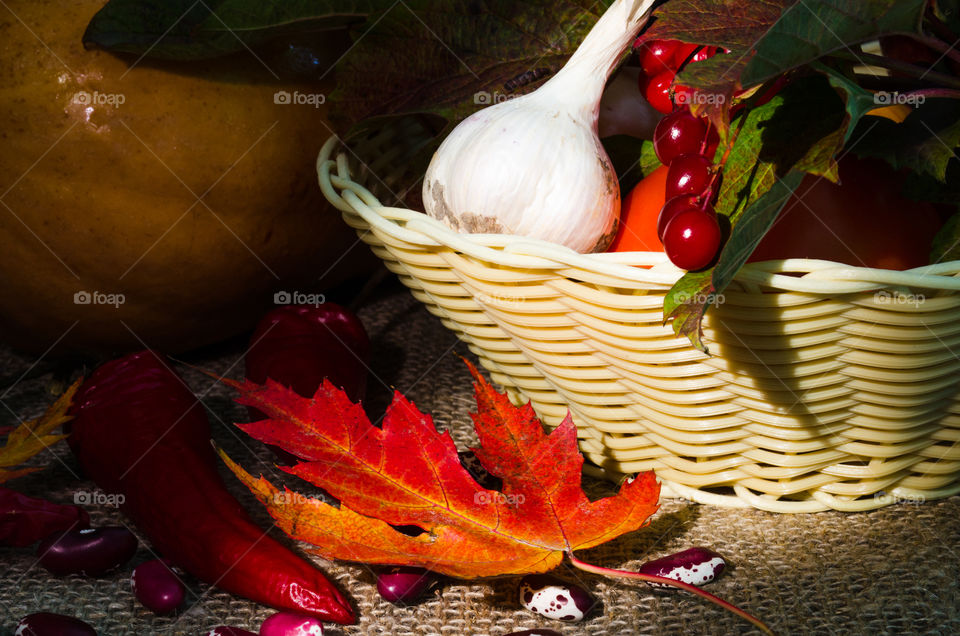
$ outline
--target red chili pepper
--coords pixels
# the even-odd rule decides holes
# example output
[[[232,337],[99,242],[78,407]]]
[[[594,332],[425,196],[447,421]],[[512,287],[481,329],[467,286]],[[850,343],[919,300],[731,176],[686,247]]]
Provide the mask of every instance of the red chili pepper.
[[[24,547],[58,532],[89,527],[89,516],[83,509],[73,505],[63,505],[27,496],[5,487],[0,487],[0,544]]]
[[[334,303],[325,303],[317,306],[285,305],[272,310],[260,321],[253,334],[245,360],[247,378],[262,385],[268,377],[289,387],[304,397],[312,397],[325,378],[336,386],[344,390],[353,403],[360,401],[364,396],[367,378],[367,365],[370,355],[370,342],[361,322],[352,312]]]
[[[289,609],[339,623],[355,623],[355,613],[341,594],[316,568],[264,533],[228,491],[218,473],[208,420],[200,402],[155,353],[146,350],[102,365],[86,380],[77,393],[71,412],[75,417],[69,442],[85,473],[107,492],[122,493],[126,500],[121,507],[164,557],[198,578],[234,594],[280,609]]]
[[[371,345],[368,336],[359,318],[347,309],[334,303],[325,303],[317,306],[285,305],[272,310],[259,322],[253,334],[245,358],[246,378],[261,385],[269,378],[292,389],[303,397],[312,397],[325,379],[344,390],[353,403],[361,401],[365,394]],[[268,445],[282,464],[293,465],[298,463],[298,458],[277,446]],[[254,408],[249,408],[250,417],[255,420],[264,419],[264,415]]]

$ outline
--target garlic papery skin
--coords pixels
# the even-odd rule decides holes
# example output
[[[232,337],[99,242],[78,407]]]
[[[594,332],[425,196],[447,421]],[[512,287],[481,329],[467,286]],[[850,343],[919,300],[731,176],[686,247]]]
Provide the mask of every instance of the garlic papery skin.
[[[615,0],[567,63],[556,75],[534,92],[484,108],[462,121],[446,138],[433,157],[424,178],[423,197],[426,213],[460,232],[514,234],[562,244],[578,252],[604,251],[616,234],[620,207],[620,195],[617,175],[598,137],[598,115],[605,82],[648,18],[654,0]]]

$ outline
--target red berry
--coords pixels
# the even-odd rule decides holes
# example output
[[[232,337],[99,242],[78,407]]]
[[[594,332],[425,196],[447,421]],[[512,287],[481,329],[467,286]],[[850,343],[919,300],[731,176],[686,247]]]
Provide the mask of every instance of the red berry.
[[[719,144],[719,135],[715,126],[709,126],[704,142],[699,153],[711,160],[713,159]]]
[[[685,154],[701,154],[704,139],[707,135],[707,126],[702,120],[694,116],[687,110],[679,110],[670,113],[659,122],[654,131],[654,148],[659,161],[668,166],[675,157]]]
[[[646,100],[658,111],[665,114],[673,112],[673,104],[669,92],[670,86],[675,76],[674,71],[665,71],[649,78],[644,88],[643,80],[641,80],[641,84]]]
[[[721,241],[721,232],[715,215],[699,209],[688,209],[676,215],[667,225],[663,240],[666,254],[673,264],[682,269],[692,271],[704,268],[716,257]]]
[[[708,202],[705,207],[701,198],[695,195],[680,195],[667,200],[660,212],[658,218],[657,229],[657,233],[662,243],[666,228],[670,221],[680,213],[692,209],[700,209],[704,208],[709,214],[716,214],[711,206]]]
[[[712,165],[711,161],[702,155],[697,154],[679,155],[670,162],[666,185],[666,197],[670,198],[685,194],[704,195],[711,182],[712,175],[711,171]]]
[[[657,234],[662,243],[666,227],[669,223],[678,213],[692,209],[697,209],[699,201],[697,196],[690,195],[678,196],[667,199],[660,211],[657,224]]]
[[[673,68],[677,69],[681,69],[693,53],[697,50],[699,45],[681,42],[677,47],[674,54]]]
[[[681,107],[688,107],[694,103],[696,91],[689,87],[677,84],[673,86],[673,100],[676,106]]]
[[[694,63],[706,60],[715,55],[717,51],[717,47],[709,46],[704,46],[696,51],[692,57],[689,63]]]
[[[643,71],[650,77],[665,71],[675,71],[676,69],[674,62],[676,50],[680,43],[675,40],[648,40],[642,44],[638,51],[638,53]]]

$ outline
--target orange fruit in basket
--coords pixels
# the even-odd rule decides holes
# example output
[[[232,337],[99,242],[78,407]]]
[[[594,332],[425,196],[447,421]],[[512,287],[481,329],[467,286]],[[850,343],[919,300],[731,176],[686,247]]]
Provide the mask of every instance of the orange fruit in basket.
[[[807,175],[785,206],[775,224],[765,236],[749,260],[756,261],[790,258],[805,258],[829,260],[855,266],[903,270],[928,264],[932,242],[941,225],[940,218],[933,204],[905,199],[899,192],[906,176],[879,159],[859,159],[847,154],[839,163],[840,185],[823,178]]]
[[[639,182],[623,200],[621,207],[620,222],[617,234],[608,251],[612,252],[645,251],[663,252],[663,245],[658,236],[657,225],[660,212],[665,202],[666,185],[668,170],[668,166],[660,166]]]
[[[105,0],[63,2],[14,0],[0,8],[0,77],[0,241],[0,339],[26,350],[97,353],[147,347],[179,352],[249,330],[272,305],[274,291],[307,291],[318,283],[323,289],[369,268],[369,251],[362,244],[342,258],[357,236],[320,195],[314,160],[329,132],[326,104],[294,103],[277,97],[278,90],[315,96],[333,92],[333,80],[310,84],[278,80],[247,52],[225,59],[177,64],[83,49],[84,28]],[[331,64],[343,53],[340,47],[316,53]]]

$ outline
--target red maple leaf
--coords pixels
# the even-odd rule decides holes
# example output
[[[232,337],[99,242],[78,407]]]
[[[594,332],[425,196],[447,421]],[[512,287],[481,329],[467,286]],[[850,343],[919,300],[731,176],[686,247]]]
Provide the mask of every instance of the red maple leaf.
[[[624,483],[617,495],[591,502],[581,488],[582,455],[578,451],[575,426],[569,418],[547,435],[530,406],[515,407],[471,366],[479,412],[472,416],[481,445],[475,452],[486,469],[503,480],[502,491],[484,490],[461,465],[451,436],[437,431],[431,419],[397,392],[380,429],[373,426],[360,406],[350,402],[344,393],[326,381],[309,400],[269,380],[266,385],[225,380],[240,392],[239,403],[257,408],[270,419],[238,426],[258,440],[280,446],[304,460],[286,471],[301,477],[341,500],[339,508],[288,490],[282,491],[261,476],[257,480],[220,451],[227,464],[264,504],[281,529],[294,538],[308,542],[324,557],[369,563],[421,566],[440,573],[463,578],[551,571],[568,552],[588,548],[640,528],[657,509],[659,486],[652,471]],[[393,529],[403,525],[421,526],[425,533],[412,537]]]

